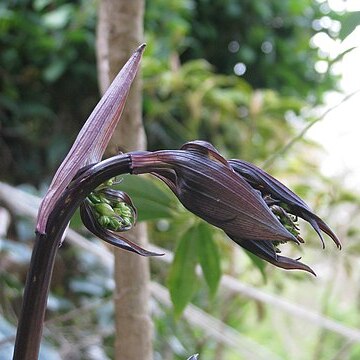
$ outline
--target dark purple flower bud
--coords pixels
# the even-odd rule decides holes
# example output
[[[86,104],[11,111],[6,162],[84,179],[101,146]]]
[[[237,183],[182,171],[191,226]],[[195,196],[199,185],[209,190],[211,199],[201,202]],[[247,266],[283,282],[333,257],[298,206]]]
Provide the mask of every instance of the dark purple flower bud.
[[[276,191],[263,193],[259,187],[255,187],[253,183],[233,169],[234,160],[231,163],[224,159],[211,144],[201,141],[196,141],[185,144],[179,151],[159,151],[152,153],[131,153],[133,174],[138,174],[146,172],[150,172],[165,182],[187,209],[208,222],[224,230],[227,235],[242,247],[263,259],[279,267],[286,269],[299,269],[314,273],[311,268],[297,260],[278,255],[278,245],[290,241],[299,244],[303,242],[298,229],[295,218],[282,208],[285,198],[279,198],[278,193],[284,186],[276,180]],[[301,199],[297,197],[287,204],[307,212],[304,218],[314,220],[319,227],[326,228],[329,234],[333,234],[321,219],[315,216]],[[293,193],[282,190],[289,196]]]
[[[212,224],[221,228],[228,233],[234,235],[241,233],[245,239],[263,239],[266,232],[268,240],[292,241],[299,242],[278,221],[259,194],[253,190],[251,186],[228,166],[219,161],[214,160],[196,151],[186,148],[182,150],[159,151],[152,153],[131,155],[133,172],[135,174],[147,172],[152,172],[162,179],[174,192],[185,207],[192,212]]]

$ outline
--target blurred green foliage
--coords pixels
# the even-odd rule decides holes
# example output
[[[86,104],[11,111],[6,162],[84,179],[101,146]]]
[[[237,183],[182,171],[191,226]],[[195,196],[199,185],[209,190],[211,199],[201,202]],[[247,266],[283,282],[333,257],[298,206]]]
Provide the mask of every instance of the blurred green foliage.
[[[194,0],[194,11],[189,39],[189,44],[181,58],[188,60],[192,58],[205,58],[215,66],[217,72],[232,74],[235,64],[239,62],[245,64],[246,68],[244,79],[256,88],[269,88],[278,90],[283,95],[293,95],[309,99],[311,96],[318,100],[322,98],[323,92],[335,86],[335,78],[329,73],[323,75],[316,72],[314,66],[319,59],[329,60],[318,52],[318,49],[309,46],[309,39],[320,30],[332,37],[337,37],[336,27],[332,24],[328,28],[314,29],[313,22],[325,16],[331,18],[335,16],[325,2],[321,5],[317,2],[312,0],[298,1],[288,0],[280,1],[272,0],[268,1],[236,0]]]
[[[344,39],[354,28],[358,14],[341,17],[330,10],[327,1],[195,0],[146,0],[145,34],[148,45],[143,62],[144,118],[150,149],[177,148],[186,141],[198,138],[210,141],[227,157],[237,157],[261,164],[291,139],[309,120],[302,116],[303,109],[320,103],[325,92],[336,88],[337,78],[330,69],[341,57],[334,60],[312,45],[311,39],[317,32]],[[99,97],[96,81],[95,46],[96,3],[92,1],[5,0],[0,6],[0,178],[13,184],[26,183],[39,187],[48,182]],[[222,271],[276,294],[285,293],[297,302],[308,302],[307,295],[315,289],[310,279],[302,274],[285,273],[290,281],[285,284],[283,272],[264,266],[263,262],[234,251],[234,246],[216,231],[186,212],[170,193],[156,183],[139,177],[125,177],[119,187],[131,195],[139,210],[140,220],[150,220],[149,227],[153,241],[169,249],[177,249],[174,262],[168,267],[154,261],[151,265],[154,279],[169,286],[178,318],[190,300],[234,328],[285,359],[307,360],[310,352],[317,359],[327,360],[343,346],[346,359],[358,359],[359,347],[334,334],[323,331],[318,342],[319,331],[313,329],[304,340],[302,330],[297,329],[297,318],[292,321],[276,313],[260,302],[222,291],[215,296]],[[54,349],[70,358],[113,359],[113,309],[111,303],[113,287],[112,274],[96,257],[84,251],[76,251],[65,243],[55,268],[45,335],[44,357],[49,359]],[[273,175],[288,179],[287,183],[331,220],[349,241],[342,262],[350,275],[357,268],[353,258],[360,250],[356,240],[360,231],[355,222],[345,227],[337,213],[350,212],[355,220],[360,206],[359,196],[342,189],[341,182],[327,181],[319,174],[316,162],[317,146],[309,141],[303,141],[279,159],[272,168]],[[16,218],[7,238],[0,241],[0,258],[7,272],[1,273],[0,320],[0,336],[13,336],[25,273],[33,227],[24,218]],[[155,301],[152,305],[156,328],[155,359],[183,359],[191,353],[200,352],[204,359],[240,359],[237,353],[210,339],[204,332],[189,325],[186,321],[174,320],[174,313]],[[356,300],[344,311],[345,299],[340,299],[322,310],[354,327],[359,320]],[[325,264],[316,251],[318,243],[306,245],[315,261]],[[318,60],[328,61],[329,70],[321,74],[314,69]],[[300,334],[302,344],[288,344],[286,333]],[[247,67],[242,77],[234,74],[234,66],[241,62]],[[194,275],[197,264],[202,269],[203,277]],[[89,347],[89,338],[96,333],[95,345]],[[271,282],[264,284],[265,273],[271,276]],[[286,249],[295,256],[302,250]],[[79,218],[71,224],[81,229]],[[305,229],[305,237],[317,237]],[[315,303],[322,294],[317,292],[314,296]],[[294,348],[305,352],[294,354]],[[345,24],[340,31],[339,21]]]
[[[232,75],[227,76],[216,74],[205,60],[191,60],[177,69],[165,68],[157,63],[156,56],[151,57],[152,53],[150,47],[149,58],[145,58],[144,65],[145,112],[146,114],[145,123],[151,148],[177,148],[186,141],[197,138],[210,141],[228,156],[234,156],[252,159],[265,160],[268,154],[276,150],[293,133],[293,128],[290,122],[291,116],[298,114],[305,103],[294,97],[282,97],[273,90],[255,90],[242,79]]]
[[[88,115],[98,98],[96,77],[94,45],[95,9],[88,1],[5,1],[0,4],[0,126],[0,148],[1,178],[14,183],[24,182],[38,184],[48,178],[66,152],[75,137],[80,125]]]
[[[324,16],[330,17],[334,14],[325,5],[309,0],[300,3],[290,0],[283,2],[239,1],[233,0],[208,2],[198,0],[174,1],[155,0],[146,2],[145,23],[146,40],[149,44],[143,66],[145,78],[144,117],[149,137],[149,149],[180,146],[184,141],[198,137],[210,140],[222,148],[231,149],[230,153],[249,158],[263,158],[290,129],[283,114],[298,113],[305,100],[313,102],[320,99],[325,91],[334,88],[336,79],[330,72],[319,74],[314,69],[314,63],[321,58],[318,49],[310,47],[309,42],[314,32],[325,32],[335,37],[336,33],[331,27],[313,29],[313,24]],[[1,128],[0,148],[1,178],[14,183],[28,182],[37,185],[49,177],[59,163],[98,98],[94,43],[96,15],[95,2],[82,0],[72,1],[29,0],[15,1],[5,0],[0,5],[0,110]],[[243,77],[237,77],[232,69],[240,61],[248,67]],[[276,135],[272,147],[263,146],[264,138],[272,139]],[[230,45],[231,41],[237,41],[240,47],[236,52]],[[271,41],[272,49],[264,51],[264,45]],[[263,92],[253,91],[259,87],[270,89]]]

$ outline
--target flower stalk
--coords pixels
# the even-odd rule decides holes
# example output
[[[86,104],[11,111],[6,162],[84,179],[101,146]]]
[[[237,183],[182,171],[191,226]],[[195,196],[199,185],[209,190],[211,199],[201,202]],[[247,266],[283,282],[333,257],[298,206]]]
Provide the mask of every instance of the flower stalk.
[[[340,243],[336,236],[324,222],[314,214],[303,201],[277,181],[271,184],[272,177],[262,183],[254,180],[259,170],[251,165],[253,174],[246,179],[238,173],[243,171],[235,160],[228,162],[208,143],[198,141],[186,144],[179,150],[166,150],[151,152],[136,152],[118,155],[88,167],[73,180],[57,200],[47,222],[46,235],[38,233],[24,296],[24,303],[17,338],[14,356],[16,360],[32,360],[37,358],[38,348],[33,344],[40,341],[48,288],[41,285],[50,281],[53,263],[46,260],[49,256],[54,257],[66,227],[76,209],[80,206],[83,212],[82,219],[89,230],[111,244],[144,256],[159,255],[149,252],[119,235],[112,227],[111,222],[100,221],[102,216],[116,219],[124,231],[127,227],[118,218],[118,212],[124,213],[132,219],[136,219],[136,210],[127,194],[105,188],[103,184],[109,179],[125,173],[136,174],[151,173],[163,181],[174,193],[186,208],[209,223],[221,229],[240,246],[276,266],[286,269],[299,269],[315,274],[310,267],[294,259],[279,255],[278,245],[289,241],[299,245],[304,242],[295,223],[295,216],[301,216],[317,230],[321,229],[329,235],[340,248]],[[120,207],[120,203],[125,203],[125,207]],[[291,211],[293,215],[289,215],[286,210]]]
[[[142,54],[145,48],[145,44],[142,44],[133,54],[121,70],[92,112],[79,133],[72,147],[62,163],[59,167],[40,206],[37,222],[36,230],[45,235],[45,231],[47,219],[52,210],[54,204],[69,184],[80,169],[90,164],[96,163],[100,161],[115,129],[119,121],[132,83],[139,67]]]
[[[36,360],[38,356],[49,288],[55,257],[65,230],[71,218],[78,207],[94,189],[110,178],[120,174],[124,174],[129,173],[131,161],[129,155],[119,155],[119,156],[106,160],[91,167],[72,182],[68,187],[61,195],[54,206],[52,211],[48,219],[45,234],[36,233],[36,239],[30,264],[30,268],[27,277],[23,299],[23,304],[19,321],[16,339],[13,360]],[[113,245],[126,247],[132,250],[132,246],[124,243],[120,240],[114,241]],[[137,245],[133,244],[134,249],[137,250]],[[139,253],[144,249],[139,248]]]
[[[133,54],[110,86],[93,111],[78,135],[68,154],[58,169],[42,202],[39,209],[36,230],[36,238],[24,291],[22,308],[20,314],[14,350],[13,359],[18,360],[34,360],[38,357],[48,294],[56,254],[67,226],[75,210],[80,204],[92,191],[112,177],[129,171],[130,157],[125,155],[118,160],[120,169],[113,173],[102,175],[101,170],[95,178],[90,177],[96,165],[90,167],[90,171],[83,171],[91,164],[98,163],[102,156],[122,113],[129,90],[137,72],[145,46],[143,43]],[[114,245],[127,248],[146,256],[152,254],[134,244],[116,238],[109,241]],[[82,183],[72,182],[73,178],[81,172]]]
[[[129,173],[134,175],[149,173],[157,177],[167,185],[186,209],[213,225],[223,230],[235,243],[271,264],[284,269],[299,269],[315,274],[309,266],[295,259],[279,255],[281,244],[289,242],[299,245],[304,243],[297,224],[298,217],[310,223],[324,244],[321,232],[326,233],[340,249],[340,241],[326,223],[314,213],[302,199],[273,177],[255,166],[241,160],[227,160],[209,143],[202,141],[187,142],[180,150],[165,150],[150,152],[131,152],[100,161],[102,155],[122,112],[128,91],[137,71],[144,46],[140,46],[128,61],[86,122],[69,153],[59,168],[40,207],[36,231],[36,240],[25,287],[24,298],[18,327],[13,360],[35,360],[38,356],[48,293],[56,253],[68,224],[76,209],[80,207],[80,212],[83,223],[92,233],[114,246],[144,256],[162,255],[145,250],[121,235],[135,225],[137,214],[136,208],[128,194],[112,188],[113,180],[116,176]]]

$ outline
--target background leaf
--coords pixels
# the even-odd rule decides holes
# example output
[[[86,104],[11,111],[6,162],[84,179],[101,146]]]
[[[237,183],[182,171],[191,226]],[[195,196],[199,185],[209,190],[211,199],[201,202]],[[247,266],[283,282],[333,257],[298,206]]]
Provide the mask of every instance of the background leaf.
[[[196,238],[197,250],[201,267],[203,272],[204,277],[209,288],[211,296],[215,295],[218,288],[219,283],[221,276],[220,256],[219,255],[218,247],[214,240],[213,235],[216,230],[205,223],[201,222],[198,227],[197,235]]]
[[[120,190],[124,191],[130,195],[138,210],[139,221],[152,220],[156,220],[164,218],[169,218],[173,216],[173,211],[176,205],[174,201],[175,199],[170,192],[165,190],[154,180],[148,177],[140,176],[128,175],[126,176],[122,176],[122,182],[116,187]]]
[[[266,264],[263,260],[251,253],[245,250],[244,251],[248,256],[257,269],[260,271],[263,277],[263,278],[265,282],[267,278],[265,270],[266,266]]]
[[[360,25],[360,11],[355,11],[357,12],[350,12],[343,15],[342,15],[340,19],[341,23],[341,29],[339,35],[339,39],[343,40],[354,31],[356,27]]]
[[[169,274],[168,285],[172,302],[173,302],[175,316],[179,317],[191,299],[195,291],[197,282],[197,277],[195,272],[195,268],[197,263],[197,248],[195,239],[198,235],[198,229],[195,227],[191,227],[182,237],[177,248],[174,259]]]

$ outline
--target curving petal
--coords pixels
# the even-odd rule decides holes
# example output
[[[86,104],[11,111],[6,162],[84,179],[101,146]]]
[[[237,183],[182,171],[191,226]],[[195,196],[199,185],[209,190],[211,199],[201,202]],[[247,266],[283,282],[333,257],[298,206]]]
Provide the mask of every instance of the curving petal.
[[[251,186],[264,192],[269,194],[276,199],[284,203],[288,206],[291,213],[302,218],[310,223],[319,236],[324,248],[325,246],[324,242],[320,229],[324,232],[332,239],[339,249],[341,249],[341,243],[335,234],[325,222],[315,214],[313,212],[307,204],[298,196],[279,181],[263,170],[252,164],[242,160],[237,159],[233,159],[228,161],[231,167],[248,181]]]
[[[131,154],[133,173],[138,174],[146,172],[154,173],[168,185],[187,209],[208,222],[235,236],[241,234],[242,238],[250,240],[268,240],[297,241],[295,237],[287,231],[274,215],[261,197],[243,178],[221,162],[210,159],[201,152],[182,150],[177,151],[160,151],[144,154]]]
[[[211,224],[220,228],[240,246],[275,266],[285,269],[297,269],[309,272],[315,275],[314,271],[308,266],[295,259],[278,255],[274,243],[292,241],[299,244],[303,241],[300,236],[296,237],[290,233],[269,208],[270,205],[283,207],[289,212],[303,218],[310,223],[322,239],[321,231],[327,233],[336,243],[340,244],[336,236],[323,221],[312,212],[305,202],[280,182],[262,170],[251,164],[238,160],[226,161],[211,144],[203,141],[193,141],[186,144],[179,150],[167,150],[150,153],[134,153],[130,154],[132,162],[132,174],[138,174],[150,172],[161,180],[169,187],[188,210]],[[269,195],[263,199],[263,194]]]
[[[316,276],[315,272],[308,266],[296,260],[283,256],[278,255],[275,250],[271,242],[249,241],[245,241],[241,239],[230,236],[230,238],[243,248],[264,260],[278,267],[288,270],[301,270],[306,271]]]
[[[184,150],[196,153],[205,156],[211,160],[217,161],[230,168],[230,166],[228,162],[218,151],[211,143],[205,141],[199,140],[193,140],[195,141],[188,142],[183,145],[180,149],[180,150]]]
[[[152,252],[144,249],[136,244],[128,240],[117,232],[111,231],[102,227],[95,218],[89,206],[88,207],[84,201],[80,206],[80,215],[83,223],[88,230],[96,236],[100,238],[106,242],[116,247],[129,251],[133,252],[139,255],[146,256],[161,256],[165,254]]]

